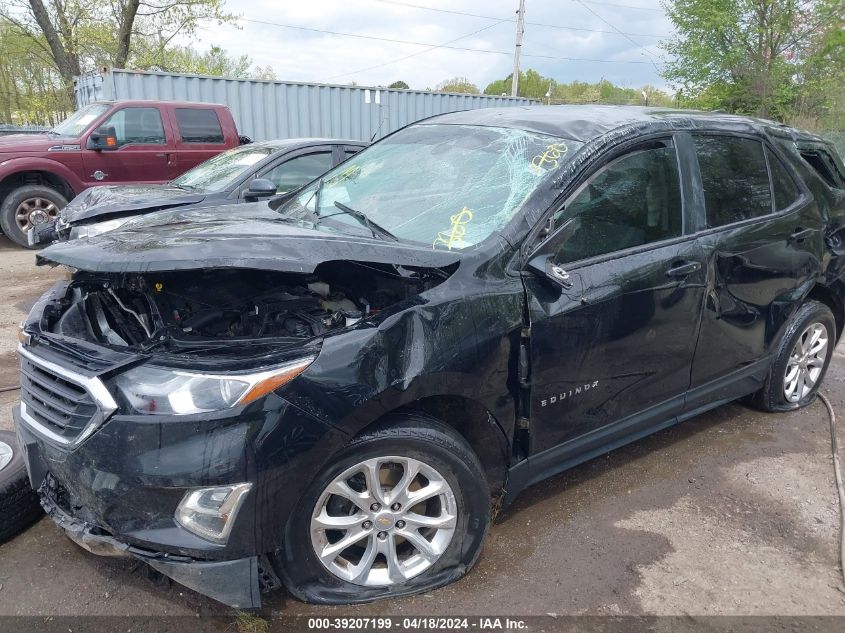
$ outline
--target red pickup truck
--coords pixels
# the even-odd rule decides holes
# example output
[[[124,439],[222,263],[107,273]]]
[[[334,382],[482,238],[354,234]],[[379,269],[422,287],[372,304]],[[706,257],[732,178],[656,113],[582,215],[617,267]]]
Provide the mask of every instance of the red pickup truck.
[[[0,136],[0,230],[16,243],[27,247],[27,234],[34,225],[53,221],[58,212],[70,199],[91,186],[122,183],[164,183],[213,156],[249,140],[240,137],[229,109],[221,105],[203,103],[136,101],[94,102],[76,112],[68,119],[46,134]]]

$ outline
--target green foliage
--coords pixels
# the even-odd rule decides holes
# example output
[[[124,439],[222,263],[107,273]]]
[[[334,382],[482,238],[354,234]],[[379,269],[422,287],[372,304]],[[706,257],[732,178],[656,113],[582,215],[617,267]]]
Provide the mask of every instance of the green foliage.
[[[405,82],[400,80],[392,83],[388,86],[388,88],[395,89],[406,89],[404,90],[410,89],[409,85]]]
[[[36,42],[21,34],[11,25],[0,20],[0,123],[15,124],[53,125],[58,123],[74,110],[74,106],[61,81],[43,50],[42,46],[43,42]]]
[[[236,57],[228,55],[225,50],[217,46],[211,46],[208,51],[201,53],[189,47],[178,47],[156,48],[138,51],[133,58],[133,66],[137,68],[167,72],[256,79],[277,79],[272,67],[254,66],[252,58],[246,54]]]
[[[224,0],[65,0],[61,2],[38,0],[0,0],[0,122],[56,123],[74,109],[72,83],[75,75],[105,67],[123,67],[132,69],[230,76],[240,78],[275,79],[273,68],[255,66],[250,56],[230,57],[221,47],[213,46],[205,52],[177,44],[178,39],[194,34],[199,24],[206,22],[230,22],[236,17],[224,11]]]
[[[671,55],[663,74],[667,80],[677,85],[684,105],[762,116],[789,122],[818,122],[831,114],[834,105],[833,97],[841,88],[845,79],[845,12],[842,0],[666,0],[666,9],[678,35],[661,45]]]
[[[538,100],[546,98],[547,92],[555,87],[556,83],[553,79],[544,77],[539,73],[532,69],[520,72],[518,88],[518,96]],[[511,72],[506,78],[491,82],[485,89],[484,94],[499,96],[504,95],[510,96],[511,92],[513,75]]]
[[[479,88],[474,84],[470,82],[467,78],[461,77],[456,77],[444,81],[437,85],[436,90],[442,92],[462,93],[473,94],[479,94],[480,92]]]
[[[674,106],[672,97],[652,86],[644,86],[640,88],[625,88],[617,86],[607,80],[591,83],[576,81],[569,83],[559,83],[554,79],[544,76],[532,69],[520,73],[520,79],[518,87],[518,96],[553,104],[591,104],[643,105],[645,101],[642,92],[648,95],[648,105],[661,106]],[[512,74],[505,78],[491,82],[485,89],[484,93],[490,95],[510,95],[512,79]]]

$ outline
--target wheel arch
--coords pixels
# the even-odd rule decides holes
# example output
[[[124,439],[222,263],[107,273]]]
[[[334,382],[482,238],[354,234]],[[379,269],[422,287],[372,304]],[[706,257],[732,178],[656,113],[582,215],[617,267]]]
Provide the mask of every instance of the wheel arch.
[[[43,185],[53,187],[69,201],[86,187],[84,183],[74,172],[65,165],[53,160],[46,160],[27,157],[7,160],[0,168],[0,203],[10,191],[20,186],[33,185]]]
[[[19,187],[30,185],[37,185],[46,186],[54,189],[61,194],[68,200],[72,199],[75,194],[75,190],[66,179],[48,170],[22,170],[24,171],[15,172],[4,177],[0,182],[0,204],[10,192]]]
[[[808,300],[814,300],[827,306],[832,311],[836,325],[836,340],[839,340],[845,326],[845,302],[843,302],[843,292],[845,292],[845,284],[838,280],[839,287],[836,292],[833,287],[820,284],[815,284],[805,298]]]
[[[470,446],[478,457],[490,488],[491,498],[498,498],[505,486],[509,464],[510,444],[505,433],[491,412],[482,404],[467,397],[454,395],[429,395],[402,405],[385,413],[358,430],[355,434],[359,435],[388,422],[390,418],[399,415],[410,415],[417,413],[431,416],[444,423],[458,433]]]

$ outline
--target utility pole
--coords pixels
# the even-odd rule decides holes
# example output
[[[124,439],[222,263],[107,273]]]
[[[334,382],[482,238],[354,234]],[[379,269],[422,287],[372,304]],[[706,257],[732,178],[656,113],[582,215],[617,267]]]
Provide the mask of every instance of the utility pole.
[[[524,28],[525,0],[520,0],[520,4],[517,13],[517,22],[516,37],[514,57],[514,67],[512,81],[511,96],[514,97],[518,96],[518,86],[520,70],[520,52],[523,40]]]

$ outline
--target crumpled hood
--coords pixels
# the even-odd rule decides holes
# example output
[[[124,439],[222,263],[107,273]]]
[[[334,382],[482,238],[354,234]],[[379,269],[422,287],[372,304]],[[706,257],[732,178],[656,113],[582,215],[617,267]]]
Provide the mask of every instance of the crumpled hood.
[[[78,196],[60,212],[61,219],[67,223],[87,221],[95,218],[100,221],[119,216],[133,213],[154,211],[203,202],[205,194],[191,192],[168,185],[142,185],[130,186],[112,185],[92,187],[86,190]]]
[[[37,254],[38,265],[56,263],[91,272],[135,273],[214,268],[250,268],[285,272],[310,273],[321,263],[329,261],[354,261],[438,268],[459,262],[461,255],[456,252],[433,251],[431,247],[328,232],[312,228],[310,223],[287,220],[267,206],[266,202],[208,208],[165,211],[134,219],[119,229],[99,236],[57,243]]]

